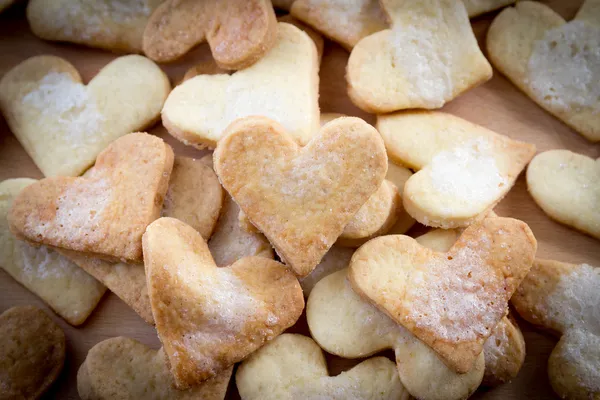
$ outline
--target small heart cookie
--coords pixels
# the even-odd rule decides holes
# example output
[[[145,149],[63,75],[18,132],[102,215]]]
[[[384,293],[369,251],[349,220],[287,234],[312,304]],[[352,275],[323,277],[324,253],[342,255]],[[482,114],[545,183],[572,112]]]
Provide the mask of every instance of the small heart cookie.
[[[35,247],[14,238],[9,229],[9,224],[7,218],[13,200],[23,189],[37,181],[27,178],[5,180],[0,183],[0,267],[16,280],[43,300],[58,314],[72,325],[78,325],[83,323],[95,308],[106,290],[103,285],[60,254],[44,246]]]
[[[283,334],[254,353],[240,365],[236,373],[236,383],[241,397],[245,400],[316,399],[340,399],[369,400],[408,399],[409,395],[401,384],[393,363],[385,357],[376,357],[364,361],[350,370],[333,377],[329,376],[326,361],[322,351],[316,343],[308,337],[296,334]]]
[[[402,195],[404,208],[411,216],[424,225],[445,228],[465,227],[486,216],[489,212],[511,189],[520,173],[535,154],[535,145],[517,141],[447,113],[426,111],[412,111],[378,116],[377,127],[385,143],[388,154],[391,159],[418,171],[406,181]]]
[[[300,316],[304,307],[302,289],[293,274],[281,264],[263,257],[246,257],[227,267],[221,268],[216,266],[206,243],[196,231],[182,222],[171,218],[162,218],[149,225],[143,238],[146,273],[150,300],[158,334],[167,355],[177,388],[187,388],[212,377],[244,358],[294,324]]]
[[[38,399],[57,378],[63,367],[65,356],[65,336],[60,327],[41,310],[33,306],[22,306],[8,309],[0,315],[0,399]]]
[[[524,222],[508,218],[488,218],[467,228],[448,252],[439,253],[423,247],[410,237],[399,235],[376,238],[363,245],[352,258],[349,269],[349,280],[356,291],[435,350],[450,367],[461,373],[469,371],[483,348],[483,344],[494,328],[506,313],[509,299],[531,267],[536,252],[537,244],[532,232]]]
[[[314,43],[304,32],[294,26],[279,22],[276,45],[260,60],[254,65],[230,75],[199,75],[177,86],[169,95],[162,111],[162,122],[171,135],[184,143],[201,149],[207,147],[214,148],[229,124],[238,118],[255,115],[262,115],[273,119],[282,124],[301,145],[305,145],[318,130],[319,118],[318,95],[318,58]]]
[[[30,0],[27,7],[27,18],[32,31],[37,37],[47,40],[70,42],[115,51],[121,51],[133,53],[141,53],[143,32],[152,12],[163,0]]]
[[[124,399],[131,400],[143,399],[154,400],[191,400],[195,399],[210,400],[223,400],[225,396],[232,371],[231,367],[214,378],[187,390],[179,390],[175,388],[173,378],[168,369],[165,353],[163,349],[156,351],[135,340],[124,337],[115,337],[98,343],[90,349],[84,362],[80,367],[77,376],[77,385],[79,396],[84,400],[105,400]]]
[[[561,120],[592,142],[600,142],[600,55],[597,50],[600,46],[600,14],[596,0],[587,0],[573,20],[568,22],[546,5],[541,3],[528,1],[518,2],[515,7],[506,9],[495,18],[489,29],[487,37],[487,48],[491,62],[520,89],[542,107]]]
[[[223,186],[231,195],[254,226],[264,233],[284,261],[302,278],[311,272],[359,209],[382,184],[387,168],[387,158],[381,137],[375,129],[359,118],[339,118],[325,125],[318,134],[302,149],[280,124],[263,117],[248,117],[234,122],[228,127],[226,136],[219,144],[214,154],[215,169]]]
[[[600,399],[600,291],[600,269],[586,264],[576,265],[554,261],[537,259],[529,273],[513,296],[511,302],[519,314],[527,321],[560,334],[561,338],[551,354],[548,363],[548,375],[553,389],[561,398],[580,399]]]
[[[277,22],[273,8],[269,0],[247,0],[243,1],[233,0],[166,0],[153,12],[144,31],[143,40],[144,53],[153,60],[160,62],[174,61],[182,56],[195,46],[205,41],[210,45],[213,57],[222,68],[231,69],[240,69],[248,67],[257,61],[273,46],[277,33]]]
[[[113,142],[99,155],[95,165],[85,177],[65,177],[47,178],[26,187],[15,199],[9,217],[10,229],[17,238],[28,242],[80,252],[112,261],[142,261],[142,247],[141,238],[147,225],[159,217],[173,164],[173,151],[162,139],[145,133],[132,133]]]
[[[421,1],[403,0],[381,0],[382,7],[392,21],[392,28],[378,32],[364,38],[353,48],[348,61],[346,78],[348,85],[348,94],[353,103],[365,111],[380,114],[403,109],[418,108],[434,109],[439,108],[462,93],[490,79],[492,75],[492,69],[479,48],[471,27],[464,5],[460,0],[426,0]]]
[[[571,226],[596,238],[600,239],[600,158],[596,160],[567,150],[550,150],[537,155],[531,162],[527,170],[527,185],[529,192],[537,204],[551,217],[559,222]]]
[[[67,60],[53,56],[38,56],[27,59],[7,72],[0,81],[0,108],[11,130],[45,176],[78,176],[93,164],[98,155],[114,140],[131,132],[142,130],[156,121],[170,89],[168,78],[159,67],[145,57],[130,55],[117,58],[102,69],[87,85],[83,85],[78,72]]]

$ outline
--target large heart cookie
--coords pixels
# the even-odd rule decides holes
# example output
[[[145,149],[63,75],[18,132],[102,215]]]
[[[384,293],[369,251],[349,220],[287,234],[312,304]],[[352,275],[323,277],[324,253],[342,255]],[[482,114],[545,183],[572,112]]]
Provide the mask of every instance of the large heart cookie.
[[[163,123],[171,135],[185,143],[199,148],[216,146],[226,127],[237,118],[254,115],[262,115],[280,122],[301,145],[306,144],[318,130],[319,119],[318,96],[318,58],[314,43],[305,33],[289,24],[279,22],[276,45],[260,60],[250,67],[230,75],[200,75],[186,81],[173,90],[165,103],[162,113]]]
[[[528,1],[519,2],[516,6],[505,10],[497,16],[490,27],[487,37],[487,48],[491,62],[518,87],[542,107],[563,121],[591,141],[600,141],[600,54],[597,50],[600,46],[600,14],[596,0],[587,0],[573,20],[568,22],[546,5],[541,3]]]
[[[263,257],[246,257],[227,267],[221,268],[217,267],[204,240],[196,231],[182,222],[169,218],[162,218],[149,225],[144,236],[144,255],[150,300],[158,334],[163,344],[177,388],[186,388],[215,376],[235,363],[241,360],[294,324],[301,314],[304,307],[302,290],[295,276],[280,263]]]
[[[151,61],[136,54],[115,59],[100,71],[87,85],[83,85],[76,69],[66,60],[53,56],[37,56],[26,60],[6,73],[0,82],[0,108],[6,119],[11,130],[45,176],[78,176],[93,164],[100,152],[116,139],[129,133],[141,130],[155,122],[170,90],[169,78]]]
[[[355,105],[368,112],[381,114],[397,110],[415,108],[438,108],[462,93],[490,79],[492,75],[492,69],[479,48],[471,27],[464,5],[460,0],[384,0],[380,3],[392,21],[392,28],[375,33],[362,39],[352,50],[347,67],[348,94]]]
[[[173,164],[173,151],[162,139],[143,133],[132,133],[115,141],[99,155],[95,165],[85,177],[66,177],[46,178],[25,188],[14,201],[9,217],[10,229],[20,239],[36,244],[41,244],[85,253],[110,260],[142,261],[142,236],[147,225],[159,217]]]
[[[150,400],[223,400],[225,395],[232,371],[231,367],[214,378],[187,390],[179,390],[174,387],[173,377],[167,368],[168,362],[163,349],[156,351],[132,339],[124,337],[116,337],[102,341],[90,349],[84,363],[80,366],[77,376],[77,385],[79,396],[84,400],[112,400],[116,399],[131,400],[145,399]]]
[[[297,334],[283,334],[257,351],[241,364],[236,373],[236,383],[241,396],[245,400],[318,399],[389,400],[405,400],[410,397],[400,382],[393,363],[384,357],[375,357],[361,363],[350,370],[333,377],[329,377],[325,358],[321,349],[311,338]]]
[[[381,137],[374,128],[358,118],[339,118],[325,125],[318,134],[302,149],[282,126],[264,117],[250,117],[238,120],[229,126],[226,136],[219,144],[214,154],[215,168],[221,182],[254,226],[264,233],[284,261],[301,277],[306,276],[318,263],[359,209],[380,186],[387,170],[387,158]]]
[[[576,265],[555,261],[538,259],[510,301],[521,316],[529,322],[559,333],[562,337],[551,353],[548,364],[548,373],[552,387],[561,398],[580,399],[600,399],[600,290],[600,269],[586,264]]]
[[[270,0],[167,0],[154,11],[144,31],[143,48],[146,55],[155,61],[162,62],[172,61],[182,56],[199,43],[207,41],[211,48],[213,58],[221,67],[229,69],[239,69],[247,67],[257,61],[273,46],[277,33],[277,22]]]
[[[531,162],[527,171],[527,183],[528,189],[534,200],[549,216],[562,223],[573,227],[594,237],[600,239],[600,159],[596,160],[567,150],[551,150],[537,155]]]
[[[35,247],[14,238],[9,229],[9,224],[7,218],[13,200],[25,187],[37,181],[32,179],[22,178],[6,180],[0,183],[0,267],[21,284],[41,298],[58,314],[73,325],[78,325],[84,322],[94,309],[106,290],[103,285],[60,254],[44,246]]]
[[[403,206],[409,214],[424,225],[446,228],[464,227],[485,216],[511,189],[520,173],[535,154],[535,146],[509,138],[450,114],[434,111],[412,111],[378,116],[377,127],[383,138],[389,157],[397,162],[419,171],[406,181],[403,194]]]
[[[138,53],[142,52],[142,39],[145,28],[152,11],[164,0],[36,0],[30,0],[27,7],[27,18],[31,29],[34,34],[42,39],[69,42],[116,51]]]
[[[38,399],[56,379],[63,367],[65,356],[65,335],[58,325],[41,310],[32,306],[12,307],[0,314],[0,399],[22,399],[31,400]]]
[[[414,239],[403,235],[379,237],[370,241],[357,250],[350,263],[349,279],[355,290],[436,351],[449,366],[462,373],[470,370],[474,362],[483,349],[483,344],[494,328],[506,313],[509,299],[531,267],[536,251],[537,243],[529,227],[523,222],[507,218],[488,218],[467,228],[449,251],[444,253],[435,252],[418,244]]]

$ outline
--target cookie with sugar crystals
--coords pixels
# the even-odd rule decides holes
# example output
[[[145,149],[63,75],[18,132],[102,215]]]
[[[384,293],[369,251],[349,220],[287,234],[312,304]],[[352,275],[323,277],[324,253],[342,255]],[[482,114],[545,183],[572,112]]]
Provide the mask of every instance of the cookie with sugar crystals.
[[[242,399],[248,400],[326,398],[365,400],[409,399],[409,395],[400,382],[394,364],[385,357],[375,357],[362,362],[353,368],[336,376],[329,376],[326,361],[321,349],[311,338],[296,334],[283,334],[254,353],[249,358],[242,362],[236,373],[236,383]]]
[[[518,2],[515,7],[505,9],[496,17],[490,27],[487,37],[487,49],[491,61],[497,69],[505,75],[521,90],[539,105],[571,127],[592,142],[600,142],[600,55],[597,50],[600,46],[600,10],[598,0],[586,0],[573,20],[568,22],[546,5],[538,2],[526,1]]]
[[[552,352],[548,362],[548,375],[553,389],[561,398],[582,399],[600,399],[600,313],[600,293],[598,289],[600,282],[600,269],[586,264],[576,265],[555,261],[537,259],[529,273],[512,297],[511,302],[521,317],[534,324],[553,331],[560,335],[560,340]]]
[[[418,171],[406,181],[403,193],[403,205],[407,212],[419,222],[428,226],[447,228],[464,227],[485,217],[513,186],[519,174],[535,154],[535,146],[509,138],[450,114],[436,111],[410,111],[378,116],[377,128],[384,140],[389,157],[394,161]]]
[[[391,28],[375,33],[360,40],[352,50],[348,61],[346,77],[348,86],[348,94],[353,103],[365,111],[380,114],[405,109],[419,108],[432,109],[439,108],[462,93],[490,79],[492,75],[492,68],[479,48],[471,27],[464,4],[459,0],[428,0],[424,1],[400,0],[382,0],[381,5],[391,21]]]
[[[29,58],[11,69],[0,79],[0,108],[12,132],[45,176],[78,176],[93,164],[99,154],[113,141],[131,132],[142,130],[156,122],[164,102],[171,88],[168,78],[156,64],[142,56],[132,55],[117,58],[108,64],[86,85],[82,84],[81,78],[74,66],[64,59],[55,56],[43,55]]]
[[[589,157],[566,150],[551,150],[536,155],[531,162],[527,170],[527,186],[529,192],[537,204],[552,218],[561,223],[571,226],[596,238],[600,239],[600,187],[600,158],[595,160]]]

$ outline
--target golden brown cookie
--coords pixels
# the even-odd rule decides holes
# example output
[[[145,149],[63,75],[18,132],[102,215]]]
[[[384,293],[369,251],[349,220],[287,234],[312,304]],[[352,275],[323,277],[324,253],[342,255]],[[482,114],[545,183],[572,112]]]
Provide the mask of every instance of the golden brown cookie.
[[[7,310],[0,315],[0,399],[38,399],[56,379],[62,369],[65,358],[65,336],[61,328],[57,325],[41,310],[33,306],[20,306]]]
[[[145,265],[150,300],[158,334],[167,355],[171,372],[178,388],[185,389],[215,376],[250,354],[294,324],[301,314],[304,307],[302,290],[295,276],[284,265],[263,257],[246,257],[227,267],[217,268],[206,243],[196,231],[182,222],[171,218],[161,218],[150,225],[143,236]]]
[[[162,139],[143,133],[133,133],[116,140],[99,155],[95,165],[85,177],[73,178],[68,177],[46,178],[25,188],[14,201],[9,217],[10,229],[17,238],[35,244],[40,244],[79,252],[113,261],[142,261],[142,247],[141,238],[147,225],[159,217],[173,164],[173,151]]]
[[[337,119],[325,125],[306,147],[300,148],[280,124],[263,117],[249,117],[235,121],[230,125],[223,140],[219,144],[214,154],[215,168],[221,182],[250,220],[269,240],[283,260],[302,278],[311,272],[338,237],[356,212],[382,184],[387,168],[387,158],[381,137],[376,130],[361,119],[348,117]]]
[[[250,66],[263,56],[275,44],[277,23],[272,5],[269,0],[248,0],[244,1],[230,0],[166,0],[152,14],[144,31],[143,50],[148,57],[159,62],[168,62],[178,59],[199,43],[207,41],[211,48],[212,54],[218,65],[226,69],[241,69]]]

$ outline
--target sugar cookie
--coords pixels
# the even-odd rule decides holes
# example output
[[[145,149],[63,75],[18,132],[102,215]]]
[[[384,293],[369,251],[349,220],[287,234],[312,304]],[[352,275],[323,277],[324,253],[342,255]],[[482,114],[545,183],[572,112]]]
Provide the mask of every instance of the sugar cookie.
[[[278,18],[278,22],[283,22],[291,24],[295,26],[305,32],[313,41],[315,45],[317,51],[318,57],[318,64],[322,59],[324,48],[324,40],[322,36],[316,31],[309,26],[300,21],[289,14]]]
[[[159,216],[173,164],[173,150],[161,139],[145,133],[132,133],[114,141],[99,155],[95,165],[85,177],[73,178],[67,177],[47,178],[28,186],[15,198],[9,217],[10,229],[18,239],[79,252],[113,261],[142,261],[141,237],[147,225]]]
[[[163,1],[160,0],[30,0],[27,7],[27,18],[31,29],[34,34],[42,39],[56,41],[70,42],[115,51],[142,53],[142,39],[145,27],[153,10]]]
[[[537,204],[551,217],[559,222],[571,226],[600,240],[600,159],[596,160],[567,150],[550,150],[537,155],[531,162],[527,170],[527,185],[529,192]]]
[[[600,316],[598,312],[600,308],[600,269],[586,264],[576,265],[554,261],[537,259],[530,272],[516,291],[511,301],[519,314],[529,322],[554,331],[562,335],[557,345],[551,353],[548,363],[548,373],[552,387],[561,398],[578,399],[600,399]]]
[[[235,0],[165,0],[152,14],[143,33],[143,50],[148,57],[159,62],[175,61],[195,46],[205,41],[210,45],[213,57],[220,67],[228,69],[241,69],[252,65],[273,47],[277,34],[277,23],[272,5],[269,0],[247,0],[242,2]]]
[[[153,62],[141,56],[131,55],[117,58],[104,67],[87,85],[83,85],[75,67],[62,58],[47,55],[29,58],[8,71],[0,81],[0,108],[11,130],[45,176],[78,176],[93,164],[99,154],[112,142],[120,137],[152,125],[157,119],[170,90],[168,78]]]
[[[222,184],[247,216],[251,223],[264,233],[279,255],[300,278],[309,274],[342,232],[347,223],[382,183],[387,169],[387,156],[380,136],[374,128],[359,118],[339,118],[325,125],[306,147],[300,148],[280,124],[263,117],[249,117],[235,121],[229,126],[225,137],[219,144],[214,154],[215,169]]]
[[[305,145],[318,130],[319,119],[318,96],[318,59],[314,43],[305,33],[290,24],[279,23],[277,40],[274,47],[258,62],[250,67],[230,75],[199,75],[177,86],[169,95],[162,111],[162,120],[169,133],[186,144],[201,148],[209,147],[214,148],[228,125],[237,118],[254,115],[262,115],[280,122],[300,144]],[[199,97],[199,93],[211,94]]]
[[[35,247],[14,238],[9,229],[7,217],[13,200],[22,189],[37,181],[27,178],[5,180],[0,183],[0,267],[16,280],[43,300],[58,314],[72,325],[78,325],[84,322],[94,309],[106,290],[103,285],[60,254],[44,246]]]
[[[231,367],[214,378],[187,390],[179,390],[175,388],[173,378],[168,369],[164,349],[153,350],[135,340],[124,337],[115,337],[98,343],[90,349],[84,362],[79,369],[77,377],[77,384],[78,392],[82,400],[146,399],[151,400],[191,400],[195,399],[210,400],[223,400],[225,396],[232,371]]]
[[[246,257],[227,267],[217,268],[206,243],[196,231],[182,222],[171,218],[161,218],[150,225],[143,236],[144,256],[150,301],[158,335],[164,347],[177,388],[184,389],[213,377],[250,354],[294,324],[303,311],[304,301],[301,288],[295,276],[281,264],[263,257]]]
[[[316,343],[308,337],[296,334],[283,334],[278,337],[254,353],[240,365],[236,373],[236,384],[243,400],[294,399],[342,399],[369,400],[408,399],[409,395],[401,384],[393,363],[384,357],[375,357],[364,361],[350,370],[333,377],[329,377],[325,358],[322,351]]]
[[[413,174],[411,170],[405,167],[398,165],[391,161],[388,161],[388,169],[386,179],[393,183],[397,187],[398,191],[402,196],[406,182]],[[407,213],[402,204],[398,204],[398,208],[397,221],[388,232],[388,234],[403,234],[409,230],[414,225],[416,221]]]
[[[467,228],[448,252],[440,253],[421,246],[411,237],[399,235],[379,237],[370,241],[357,250],[351,261],[349,269],[349,281],[357,292],[436,351],[450,367],[461,373],[469,371],[483,348],[483,344],[494,328],[506,313],[509,299],[531,267],[536,251],[537,243],[529,227],[521,221],[508,218],[488,218]]]
[[[416,2],[411,0],[381,0],[382,7],[392,21],[392,28],[375,33],[360,40],[352,50],[348,61],[346,77],[348,85],[348,94],[353,103],[365,111],[380,114],[403,109],[420,108],[432,109],[439,108],[462,93],[490,79],[493,70],[479,48],[471,27],[464,5],[460,0],[425,0]]]
[[[33,306],[12,307],[0,314],[0,399],[38,399],[56,379],[63,367],[65,356],[65,336],[62,330],[41,310]]]
[[[600,12],[593,12],[593,7],[597,7],[598,0],[586,0],[581,10],[572,21],[568,22],[546,5],[541,3],[528,1],[518,2],[516,6],[506,9],[495,18],[488,32],[487,39],[488,54],[492,63],[520,89],[542,107],[570,126],[589,140],[595,142],[600,141],[600,55],[597,50],[600,46]]]
[[[535,145],[514,140],[447,113],[426,111],[411,111],[388,115],[378,116],[377,127],[384,140],[389,157],[395,161],[419,171],[407,180],[403,193],[403,205],[407,212],[422,224],[435,227],[449,228],[464,227],[484,217],[509,191],[520,173],[535,154]]]

